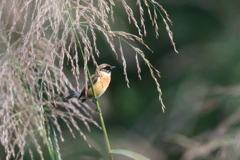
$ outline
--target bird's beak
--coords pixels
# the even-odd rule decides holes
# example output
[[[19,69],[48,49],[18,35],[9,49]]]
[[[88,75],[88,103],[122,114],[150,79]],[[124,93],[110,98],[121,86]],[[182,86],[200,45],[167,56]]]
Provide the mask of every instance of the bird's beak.
[[[116,68],[116,66],[111,66],[111,69]]]

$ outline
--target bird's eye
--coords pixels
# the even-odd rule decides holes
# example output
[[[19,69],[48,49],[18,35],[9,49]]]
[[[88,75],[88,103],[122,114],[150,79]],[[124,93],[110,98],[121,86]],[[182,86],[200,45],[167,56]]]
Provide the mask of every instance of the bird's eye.
[[[111,70],[111,67],[109,66],[105,66],[104,69],[109,70]]]

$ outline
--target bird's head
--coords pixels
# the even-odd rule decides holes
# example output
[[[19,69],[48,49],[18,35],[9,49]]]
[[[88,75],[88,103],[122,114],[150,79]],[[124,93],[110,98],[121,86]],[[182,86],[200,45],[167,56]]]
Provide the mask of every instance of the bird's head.
[[[113,68],[117,68],[114,66],[112,66],[108,64],[102,64],[98,66],[98,71],[101,72],[107,73],[111,73],[111,71]]]

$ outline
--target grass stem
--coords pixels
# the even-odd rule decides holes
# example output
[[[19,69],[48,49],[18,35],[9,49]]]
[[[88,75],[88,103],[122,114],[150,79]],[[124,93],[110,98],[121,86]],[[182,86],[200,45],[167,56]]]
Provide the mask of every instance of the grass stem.
[[[110,160],[114,160],[113,157],[113,155],[111,153],[111,149],[110,144],[107,133],[104,121],[103,116],[101,112],[101,110],[98,100],[96,100],[96,103],[95,101],[97,111],[99,111],[99,117],[101,125],[103,132],[105,143],[107,151],[108,155],[109,153]],[[71,21],[72,28],[74,32],[77,43],[79,46],[82,57],[84,60],[84,53],[78,37],[78,35],[75,29],[73,20],[70,14],[68,12],[69,17]],[[86,65],[87,74],[90,85],[95,99],[97,98],[96,93],[94,89],[93,83],[92,81],[90,72],[88,66]]]

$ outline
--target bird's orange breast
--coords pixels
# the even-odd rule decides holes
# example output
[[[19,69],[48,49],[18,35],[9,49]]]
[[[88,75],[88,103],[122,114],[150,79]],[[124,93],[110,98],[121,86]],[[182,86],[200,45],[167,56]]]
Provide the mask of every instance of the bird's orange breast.
[[[96,96],[99,97],[105,92],[108,87],[110,83],[111,77],[109,76],[103,75],[105,74],[100,74],[100,76],[96,83],[94,85],[94,89],[96,93]],[[92,99],[93,97],[92,89],[90,88],[87,93],[87,98]]]

